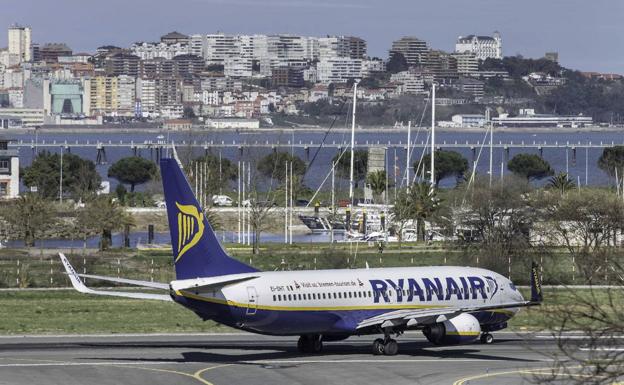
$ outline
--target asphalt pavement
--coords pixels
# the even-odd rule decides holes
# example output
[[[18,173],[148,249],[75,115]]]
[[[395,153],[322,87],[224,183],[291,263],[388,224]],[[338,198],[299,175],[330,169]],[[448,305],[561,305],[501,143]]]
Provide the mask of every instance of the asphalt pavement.
[[[374,336],[353,337],[343,341],[326,343],[322,354],[312,355],[297,353],[296,338],[261,336],[243,333],[224,334],[76,336],[18,337],[0,337],[0,385],[57,384],[71,385],[84,384],[96,385],[121,384],[133,385],[188,384],[220,385],[249,384],[462,384],[529,384],[535,375],[546,373],[552,362],[548,354],[556,349],[555,342],[548,334],[495,333],[495,341],[492,345],[475,344],[441,347],[431,346],[418,331],[399,337],[400,350],[397,356],[372,356],[371,346]]]

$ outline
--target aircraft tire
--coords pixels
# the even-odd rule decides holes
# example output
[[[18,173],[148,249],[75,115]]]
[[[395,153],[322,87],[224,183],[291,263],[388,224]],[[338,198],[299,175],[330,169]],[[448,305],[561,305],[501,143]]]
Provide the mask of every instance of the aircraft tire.
[[[480,342],[483,344],[492,344],[493,342],[493,337],[492,335],[488,333],[484,333],[480,338]]]
[[[308,340],[307,336],[300,336],[297,343],[297,348],[300,353],[306,353],[309,342],[308,343],[309,339]]]
[[[384,354],[389,356],[393,356],[397,354],[398,352],[398,343],[393,339],[389,339],[384,345]]]
[[[372,346],[373,354],[374,355],[383,355],[384,353],[384,343],[383,339],[379,338],[374,341]]]
[[[322,352],[323,348],[323,344],[320,338],[315,338],[310,341],[310,352],[315,353],[317,354]]]

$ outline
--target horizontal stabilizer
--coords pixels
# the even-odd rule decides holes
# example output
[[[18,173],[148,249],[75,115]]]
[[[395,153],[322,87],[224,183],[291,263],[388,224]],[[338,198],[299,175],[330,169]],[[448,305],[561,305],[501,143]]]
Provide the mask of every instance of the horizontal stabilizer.
[[[135,280],[128,279],[103,276],[94,275],[86,274],[78,274],[79,277],[113,282],[132,285],[145,287],[158,289],[169,290],[169,284],[165,283],[147,281]]]
[[[172,299],[169,295],[145,293],[133,292],[104,291],[100,290],[94,290],[85,286],[73,267],[63,253],[59,253],[59,256],[63,264],[73,286],[76,290],[82,293],[89,294],[109,296],[139,299],[146,299],[168,301],[172,301]]]
[[[240,274],[235,275],[221,276],[206,278],[201,278],[184,280],[174,281],[171,283],[171,287],[174,291],[178,291],[182,290],[187,291],[191,291],[196,293],[200,293],[218,290],[226,286],[247,281],[257,278],[259,277],[256,275]]]

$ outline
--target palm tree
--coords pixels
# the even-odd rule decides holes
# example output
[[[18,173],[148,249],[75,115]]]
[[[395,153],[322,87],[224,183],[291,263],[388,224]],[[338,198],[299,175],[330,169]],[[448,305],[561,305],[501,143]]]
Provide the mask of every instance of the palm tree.
[[[575,184],[569,177],[567,173],[561,172],[558,174],[550,178],[547,186],[552,189],[556,189],[563,195],[568,191],[574,188]]]
[[[367,175],[366,181],[372,190],[375,196],[381,196],[386,189],[386,172],[383,170],[377,170],[379,171],[372,172]]]
[[[424,222],[428,219],[438,210],[439,204],[439,200],[436,195],[435,189],[431,189],[431,187],[428,183],[422,182],[420,183],[414,183],[409,189],[404,189],[400,191],[394,206],[393,211],[395,219],[399,224],[399,236],[405,223],[409,220],[416,220],[418,237],[421,241],[425,239],[425,229]]]

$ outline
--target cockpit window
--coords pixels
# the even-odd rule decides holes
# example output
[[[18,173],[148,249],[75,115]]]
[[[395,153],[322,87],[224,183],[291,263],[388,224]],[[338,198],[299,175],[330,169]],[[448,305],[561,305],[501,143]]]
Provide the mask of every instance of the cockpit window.
[[[509,287],[514,291],[516,291],[517,290],[515,286],[511,281],[509,284]]]

